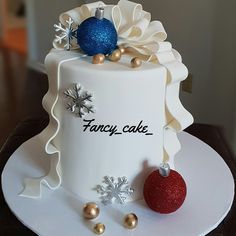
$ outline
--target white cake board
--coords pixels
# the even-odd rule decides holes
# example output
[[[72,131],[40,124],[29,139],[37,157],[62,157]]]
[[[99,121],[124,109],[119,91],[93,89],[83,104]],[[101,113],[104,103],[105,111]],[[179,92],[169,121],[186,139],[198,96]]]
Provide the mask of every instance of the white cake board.
[[[62,188],[52,191],[44,187],[43,195],[41,199],[30,199],[18,196],[23,188],[23,182],[25,178],[35,176],[41,176],[47,169],[48,159],[38,145],[37,136],[29,140],[16,150],[7,163],[2,175],[2,180],[3,192],[7,203],[12,211],[21,222],[37,234],[44,236],[95,236],[91,229],[96,222],[103,222],[106,226],[105,236],[174,236],[196,236],[205,235],[218,226],[230,210],[234,196],[234,181],[231,173],[228,167],[220,156],[210,147],[198,139],[184,132],[179,135],[182,146],[182,151],[176,156],[176,169],[183,175],[188,187],[188,194],[185,203],[177,212],[167,215],[163,215],[153,212],[147,208],[143,201],[139,201],[127,204],[125,206],[115,205],[106,207],[101,205],[101,213],[98,219],[91,221],[84,221],[81,211],[82,207],[86,201],[75,197]],[[139,222],[138,227],[134,230],[127,230],[122,227],[122,222],[124,215],[133,211],[139,218]]]

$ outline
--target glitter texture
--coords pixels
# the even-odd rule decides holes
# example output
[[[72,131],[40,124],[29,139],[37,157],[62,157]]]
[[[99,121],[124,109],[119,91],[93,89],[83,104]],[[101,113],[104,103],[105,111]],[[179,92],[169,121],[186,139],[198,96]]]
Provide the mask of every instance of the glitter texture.
[[[144,193],[144,198],[148,206],[153,210],[160,213],[166,214],[174,212],[181,207],[186,197],[187,191],[186,184],[182,177],[177,171],[171,170],[168,177],[164,177],[160,175],[159,171],[155,171],[151,173],[145,181],[143,193]]]
[[[74,22],[71,17],[65,22],[67,23],[67,27],[62,25],[60,22],[57,26],[57,24],[54,24],[55,31],[57,32],[61,32],[60,34],[55,36],[56,37],[53,43],[64,44],[64,48],[66,48],[66,50],[70,50],[73,45],[72,44],[73,42],[76,38],[76,31],[73,27]]]
[[[128,183],[128,179],[125,177],[119,177],[116,182],[114,177],[106,176],[105,176],[103,181],[105,185],[106,186],[101,185],[97,185],[95,189],[98,193],[102,195],[101,197],[102,203],[106,205],[111,204],[113,204],[112,203],[114,199],[116,203],[120,204],[124,204],[128,196],[131,196],[134,191],[133,189],[129,187]]]
[[[116,48],[117,44],[117,40],[118,38],[116,30],[113,24],[108,20],[104,18],[100,20],[94,17],[91,17],[86,20],[78,27],[77,34],[77,40],[80,47],[84,52],[90,56],[92,56],[98,54],[110,54]]]
[[[71,102],[67,103],[67,110],[68,110],[73,113],[78,117],[82,118],[85,114],[86,113],[94,113],[94,109],[92,105],[90,104],[92,101],[92,95],[86,91],[83,91],[82,87],[78,84],[73,84],[72,88],[69,89],[64,92],[64,93],[66,96],[70,101]]]

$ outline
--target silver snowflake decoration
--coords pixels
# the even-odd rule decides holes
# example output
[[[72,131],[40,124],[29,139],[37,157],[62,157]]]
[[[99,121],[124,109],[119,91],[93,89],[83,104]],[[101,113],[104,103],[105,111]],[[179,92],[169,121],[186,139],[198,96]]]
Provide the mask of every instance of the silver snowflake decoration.
[[[72,43],[71,43],[73,39],[76,39],[76,31],[73,27],[74,22],[71,17],[66,22],[68,25],[68,27],[65,26],[60,23],[57,25],[58,24],[54,24],[55,31],[58,32],[62,32],[58,35],[55,35],[56,38],[55,38],[54,42],[60,44],[64,44],[64,48],[66,48],[66,50],[70,50],[72,46]]]
[[[71,102],[67,103],[67,109],[71,112],[75,114],[77,116],[81,118],[86,114],[84,113],[94,113],[94,109],[90,102],[92,102],[92,94],[88,93],[87,91],[83,91],[82,87],[81,86],[77,84],[73,84],[72,88],[64,92],[64,93],[66,96],[70,101]]]
[[[120,204],[124,204],[128,196],[133,195],[131,194],[135,191],[133,189],[128,186],[128,181],[126,177],[119,177],[116,182],[114,177],[105,176],[103,182],[106,186],[101,185],[97,185],[95,189],[98,193],[102,195],[100,198],[101,198],[103,204],[107,205],[110,204],[115,200],[116,203]]]

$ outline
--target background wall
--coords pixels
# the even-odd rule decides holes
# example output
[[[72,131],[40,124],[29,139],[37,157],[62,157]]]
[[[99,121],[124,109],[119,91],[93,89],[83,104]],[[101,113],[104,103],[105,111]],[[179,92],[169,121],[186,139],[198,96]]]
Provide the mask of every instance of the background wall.
[[[169,0],[159,0],[157,1],[144,1],[145,8],[152,12],[152,16],[162,21],[168,34],[168,39],[172,42],[174,47],[181,52],[185,63],[193,75],[193,93],[189,94],[182,92],[181,97],[187,109],[191,111],[195,118],[195,122],[214,124],[221,126],[228,141],[235,150],[236,154],[236,104],[236,76],[235,57],[236,49],[234,45],[236,41],[236,29],[235,27],[236,17],[233,10],[236,9],[236,1],[232,0],[228,0],[226,5],[222,0],[197,0],[199,1],[179,0],[175,1]]]
[[[230,144],[232,145],[235,156],[236,156],[236,108],[233,109],[235,109],[234,116],[234,134],[233,143]],[[236,101],[236,98],[235,99]]]
[[[236,38],[236,29],[235,25],[236,19],[235,11],[236,7],[236,1],[232,0],[228,0],[227,4],[220,0],[200,0],[196,1],[190,0],[159,0],[155,1],[136,1],[143,4],[144,8],[152,13],[152,18],[161,20],[168,34],[168,39],[181,54],[185,63],[193,77],[193,90],[192,95],[181,91],[181,99],[186,108],[193,114],[196,122],[212,124],[221,126],[228,141],[236,155],[236,68],[235,61],[236,50],[235,46]]]
[[[184,61],[193,77],[193,89],[192,94],[181,92],[181,98],[187,109],[193,114],[196,122],[212,124],[221,126],[228,141],[236,152],[236,73],[235,58],[236,49],[234,45],[236,41],[236,29],[235,25],[236,19],[234,12],[236,8],[236,0],[227,0],[227,3],[221,0],[174,0],[147,0],[145,1],[135,0],[143,4],[144,8],[152,13],[152,18],[161,20],[168,34],[168,39],[183,57]],[[54,36],[53,25],[57,20],[60,13],[73,7],[80,5],[83,1],[73,0],[43,0],[39,1],[35,0],[27,0],[29,9],[29,38],[30,44],[29,49],[31,61],[43,63],[44,57],[50,48]],[[103,1],[109,4],[116,3],[118,1],[109,0]],[[94,2],[90,0],[84,2]]]
[[[10,12],[15,13],[19,10],[19,6],[26,0],[7,0],[8,4],[8,8]]]
[[[6,15],[5,10],[7,6],[6,1],[7,0],[1,0],[0,3],[0,40],[4,40],[5,33],[6,27],[5,23],[6,17]]]

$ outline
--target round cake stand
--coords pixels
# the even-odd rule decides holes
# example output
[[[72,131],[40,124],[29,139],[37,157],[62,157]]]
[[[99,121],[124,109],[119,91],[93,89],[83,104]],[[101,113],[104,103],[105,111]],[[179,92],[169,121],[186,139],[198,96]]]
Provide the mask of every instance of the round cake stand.
[[[38,135],[25,143],[12,155],[4,169],[2,176],[2,183],[4,195],[7,203],[12,211],[20,221],[38,235],[47,236],[55,235],[60,236],[94,236],[92,229],[95,223],[101,222],[106,225],[106,231],[103,235],[112,236],[143,236],[148,234],[148,236],[192,236],[205,235],[218,226],[230,210],[233,201],[234,193],[234,181],[231,172],[221,157],[210,147],[198,139],[184,132],[178,136],[182,145],[182,149],[176,157],[176,168],[182,175],[186,181],[188,188],[188,192],[186,200],[183,206],[177,212],[167,215],[162,215],[154,212],[147,208],[143,201],[138,201],[127,204],[123,206],[117,205],[103,206],[100,203],[101,211],[99,218],[92,221],[85,221],[81,214],[82,207],[86,201],[74,196],[62,188],[52,191],[43,186],[42,199],[30,199],[17,195],[22,191],[24,179],[32,176],[39,177],[47,171],[48,159],[42,149],[38,145]],[[137,228],[133,230],[127,230],[122,226],[122,222],[125,215],[133,211],[139,218],[139,223]]]

